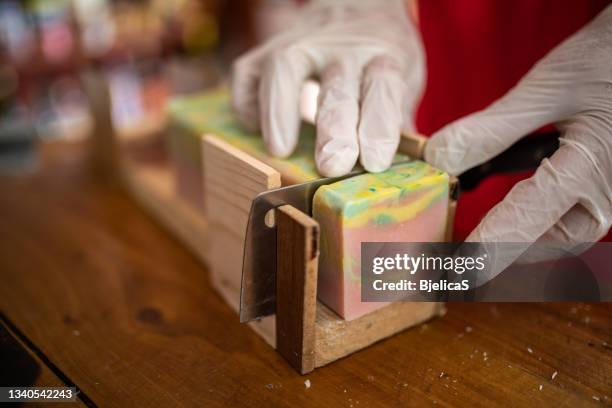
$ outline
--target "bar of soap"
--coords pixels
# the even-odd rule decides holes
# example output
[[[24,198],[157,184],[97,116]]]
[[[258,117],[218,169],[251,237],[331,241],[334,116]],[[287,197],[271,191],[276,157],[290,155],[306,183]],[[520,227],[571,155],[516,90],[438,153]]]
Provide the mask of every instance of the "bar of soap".
[[[267,152],[262,137],[259,133],[247,132],[240,126],[231,109],[229,92],[225,87],[193,95],[175,98],[168,105],[167,109],[169,120],[168,142],[177,175],[178,192],[192,202],[200,202],[204,193],[201,189],[203,185],[202,176],[201,137],[206,134],[212,134],[269,165],[280,172],[283,186],[315,180],[321,177],[317,171],[314,159],[315,131],[314,126],[305,123],[301,126],[297,147],[290,157],[286,158],[271,157]],[[397,153],[395,161],[407,161],[407,156]]]
[[[225,88],[219,88],[214,90],[187,96],[178,97],[171,100],[167,107],[169,122],[167,137],[169,148],[176,173],[178,193],[200,208],[203,198],[203,190],[201,147],[201,137],[206,134],[212,134],[269,165],[280,172],[283,185],[290,185],[320,178],[313,159],[314,151],[315,130],[313,126],[304,124],[300,131],[299,142],[294,153],[288,159],[276,158],[267,154],[261,135],[245,131],[240,125],[231,111],[229,91]]]
[[[449,206],[449,175],[422,161],[413,161],[395,166],[385,172],[373,174],[365,174],[320,187],[315,194],[313,204],[313,217],[319,222],[321,235],[318,283],[318,298],[346,320],[352,320],[386,305],[384,302],[361,302],[361,279],[360,274],[361,242],[444,242]]]

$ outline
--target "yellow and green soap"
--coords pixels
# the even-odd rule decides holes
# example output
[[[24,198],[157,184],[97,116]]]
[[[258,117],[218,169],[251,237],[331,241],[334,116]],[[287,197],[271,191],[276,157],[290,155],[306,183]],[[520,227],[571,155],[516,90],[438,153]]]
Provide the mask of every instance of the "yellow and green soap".
[[[207,134],[212,134],[269,165],[280,172],[282,179],[283,185],[295,184],[320,178],[313,159],[314,151],[315,130],[312,125],[304,124],[301,128],[297,147],[291,157],[283,159],[270,156],[266,151],[261,134],[245,131],[240,125],[233,114],[231,108],[229,91],[225,88],[219,88],[215,90],[172,99],[167,108],[169,119],[169,147],[179,175],[179,184],[186,178],[198,178],[197,183],[202,184],[201,177],[202,168],[201,147],[201,136]]]
[[[199,187],[203,184],[202,179],[201,136],[207,134],[212,134],[241,150],[264,162],[280,172],[283,186],[315,180],[321,178],[314,163],[315,129],[311,124],[304,123],[301,127],[297,147],[290,157],[286,158],[273,157],[267,153],[261,134],[246,131],[240,125],[231,110],[230,95],[226,87],[193,95],[175,98],[169,104],[167,109],[169,118],[168,143],[178,176],[179,192],[183,191],[182,185]],[[408,160],[407,156],[398,153],[395,158],[395,162]]]
[[[318,298],[346,320],[352,320],[386,305],[384,302],[361,302],[361,273],[360,266],[362,242],[439,242],[444,240],[449,206],[449,175],[424,162],[416,160],[408,163],[397,165],[382,173],[365,174],[320,187],[315,194],[313,204],[313,216],[320,224],[321,237],[318,279]]]

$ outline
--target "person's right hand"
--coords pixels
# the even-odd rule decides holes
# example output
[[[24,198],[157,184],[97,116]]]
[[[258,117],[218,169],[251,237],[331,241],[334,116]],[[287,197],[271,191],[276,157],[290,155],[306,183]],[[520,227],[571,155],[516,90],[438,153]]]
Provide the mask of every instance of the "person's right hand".
[[[556,258],[582,252],[606,235],[612,224],[612,6],[608,6],[594,20],[560,44],[534,66],[516,86],[500,99],[485,109],[453,122],[437,132],[430,138],[425,149],[425,160],[455,176],[466,170],[489,160],[509,147],[519,139],[545,125],[554,123],[561,132],[560,147],[549,159],[544,159],[532,177],[516,184],[503,200],[490,210],[465,241],[483,243],[485,250],[496,263],[488,276],[483,275],[481,282],[502,271],[534,243],[538,243],[520,260],[525,262]],[[525,244],[508,247],[506,243]]]
[[[290,156],[296,146],[300,123],[299,98],[303,82],[311,76],[319,77],[321,85],[316,122],[317,137],[315,159],[319,172],[325,176],[336,176],[350,173],[358,158],[365,169],[374,172],[383,171],[390,166],[400,140],[400,131],[413,131],[413,114],[423,89],[425,73],[424,55],[419,34],[410,19],[403,0],[315,0],[304,11],[295,27],[273,38],[268,42],[242,56],[234,63],[232,75],[232,105],[241,123],[250,131],[261,130],[266,146],[271,154],[282,157]]]

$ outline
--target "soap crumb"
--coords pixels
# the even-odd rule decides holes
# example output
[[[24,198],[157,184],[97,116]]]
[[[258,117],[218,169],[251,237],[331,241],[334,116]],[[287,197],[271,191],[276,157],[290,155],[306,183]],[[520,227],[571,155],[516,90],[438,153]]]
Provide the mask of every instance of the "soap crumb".
[[[441,372],[439,376],[439,378],[442,378],[443,377],[445,373],[443,372]]]
[[[593,397],[592,395],[592,399],[596,401],[600,401],[600,398],[594,395]]]
[[[347,389],[344,389],[343,392],[346,393],[347,393]]]
[[[311,387],[311,381],[308,379],[307,378],[304,382],[304,384],[307,390],[308,389]]]
[[[473,330],[474,329],[470,326],[466,326],[465,329],[465,330],[467,333],[471,333]]]
[[[558,374],[558,372],[556,371],[552,374],[551,379],[554,380]]]
[[[264,386],[269,389],[273,389],[274,385],[271,383],[267,384]]]
[[[539,386],[539,387],[540,392],[543,388],[543,386],[541,383]]]
[[[527,351],[531,354],[533,354],[533,349],[529,347],[527,347]]]
[[[368,381],[374,381],[374,376],[372,375],[368,375],[367,378]]]

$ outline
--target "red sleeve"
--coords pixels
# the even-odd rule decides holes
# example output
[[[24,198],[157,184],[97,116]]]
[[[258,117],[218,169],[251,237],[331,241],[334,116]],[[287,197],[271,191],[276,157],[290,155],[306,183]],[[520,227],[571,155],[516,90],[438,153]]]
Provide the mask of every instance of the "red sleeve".
[[[426,0],[419,2],[419,19],[427,57],[428,79],[425,93],[417,115],[417,127],[423,134],[431,134],[449,122],[484,108],[505,93],[541,58],[554,47],[583,26],[608,4],[611,0],[566,0],[562,2],[551,0],[518,0],[506,1],[484,0]],[[463,240],[491,207],[502,199],[516,182],[531,175],[528,173],[490,177],[475,190],[463,194],[459,202],[455,225],[455,239]]]

